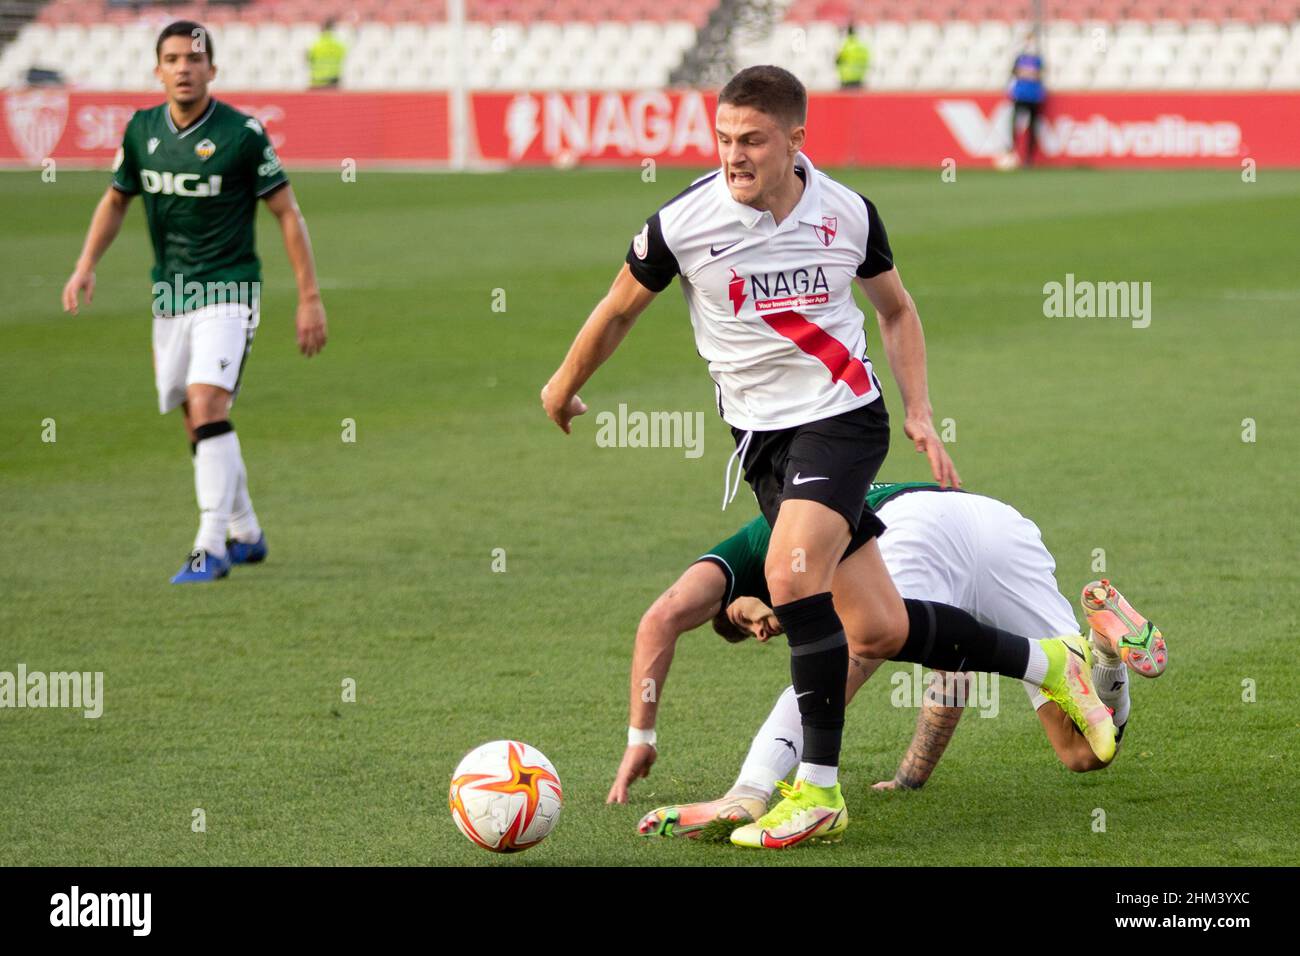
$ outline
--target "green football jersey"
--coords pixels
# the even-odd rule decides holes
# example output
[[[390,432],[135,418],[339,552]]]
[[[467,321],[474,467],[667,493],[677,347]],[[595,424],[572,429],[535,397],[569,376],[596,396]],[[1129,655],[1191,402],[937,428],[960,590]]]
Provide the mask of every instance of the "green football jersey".
[[[765,563],[771,530],[764,517],[760,515],[700,557],[697,561],[709,561],[721,567],[726,577],[728,588],[723,608],[741,596],[757,597],[770,607],[771,601],[765,578]],[[884,503],[902,493],[918,490],[939,490],[940,486],[933,482],[911,482],[907,483],[872,483],[866,496],[866,503],[876,512]]]
[[[873,511],[877,511],[885,502],[901,493],[917,490],[940,490],[940,486],[934,482],[907,482],[903,483],[871,483],[866,498],[866,502]]]
[[[167,103],[136,112],[128,123],[114,168],[112,186],[129,195],[142,194],[155,260],[152,272],[155,315],[173,316],[224,301],[235,301],[254,306],[260,279],[260,263],[256,251],[254,224],[257,201],[289,182],[262,125],[255,119],[213,98],[202,116],[184,129],[175,127]]]

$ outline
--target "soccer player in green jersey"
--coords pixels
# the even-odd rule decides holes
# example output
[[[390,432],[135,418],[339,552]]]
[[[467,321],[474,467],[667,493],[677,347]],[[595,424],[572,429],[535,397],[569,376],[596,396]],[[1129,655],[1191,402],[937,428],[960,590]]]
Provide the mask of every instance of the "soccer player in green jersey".
[[[172,583],[209,582],[225,576],[232,564],[259,562],[268,549],[251,502],[240,445],[229,416],[259,319],[261,275],[253,228],[258,199],[264,200],[278,221],[298,286],[297,345],[304,356],[315,356],[326,344],[327,331],[306,224],[275,150],[259,121],[211,97],[208,86],[216,76],[211,38],[203,25],[179,20],[164,28],[157,41],[155,74],[165,87],[165,103],[136,112],[127,125],[111,182],[94,213],[83,249],[62,296],[65,311],[78,314],[80,293],[93,300],[96,266],[119,232],[132,197],[142,195],[155,261],[153,269],[153,357],[161,413],[180,407],[193,454],[200,523],[192,551]]]
[[[1044,636],[1079,631],[1069,604],[1056,588],[1053,559],[1042,543],[1038,527],[1008,505],[985,496],[943,489],[932,483],[873,484],[866,500],[886,524],[878,543],[892,579],[904,597],[938,601],[963,609],[999,627]],[[780,632],[780,623],[770,608],[764,572],[771,530],[760,516],[700,557],[647,611],[638,630],[632,670],[631,726],[652,729],[679,634],[713,619],[715,629],[732,641],[752,635],[763,641]],[[803,740],[794,688],[787,688],[756,736],[736,784],[720,801],[662,807],[646,815],[638,828],[645,835],[694,835],[721,818],[732,826],[760,817],[776,785],[799,761]],[[1092,680],[1122,735],[1131,713],[1125,667],[1146,677],[1159,676],[1168,657],[1161,632],[1139,615],[1108,582],[1094,582],[1084,589],[1082,604],[1092,631]],[[894,780],[877,786],[917,788],[925,782],[948,742],[968,697],[965,675],[946,675],[923,695],[916,736]],[[1099,759],[1064,711],[1029,682],[1025,687],[1050,743],[1064,764],[1074,771],[1100,770],[1110,763]],[[607,800],[624,803],[630,783],[647,773],[658,755],[655,747],[629,744]],[[853,653],[845,695],[851,698],[882,662]]]

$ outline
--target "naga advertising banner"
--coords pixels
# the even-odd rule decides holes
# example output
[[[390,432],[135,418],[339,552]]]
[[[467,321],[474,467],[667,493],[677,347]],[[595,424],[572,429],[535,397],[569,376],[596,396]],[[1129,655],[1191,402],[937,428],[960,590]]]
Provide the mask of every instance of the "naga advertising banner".
[[[1080,94],[1051,96],[1037,126],[1040,161],[1047,165],[1114,167],[1238,166],[1246,159],[1273,166],[1300,166],[1300,93]],[[714,95],[692,91],[572,92],[475,93],[470,101],[479,158],[516,164],[559,163],[639,164],[646,159],[677,165],[712,165],[717,162],[713,136]],[[806,150],[818,165],[938,166],[946,159],[989,166],[1010,147],[1012,104],[996,94],[830,93],[810,96]]]
[[[1300,167],[1300,93],[1064,93],[1051,96],[1037,127],[1039,160],[1043,165],[1109,167],[1238,167],[1248,159],[1259,165]],[[478,92],[469,94],[465,122],[469,165],[636,165],[646,162],[699,167],[717,164],[713,125],[716,95],[699,91],[657,90],[634,92]],[[960,164],[991,165],[1010,148],[1011,104],[994,93],[813,93],[809,106],[807,152],[822,167],[851,165],[937,167],[950,158]],[[345,161],[397,166],[445,166],[453,162],[451,99],[447,93],[256,92],[218,93],[219,98],[261,120],[286,165],[336,167]],[[76,165],[109,167],[132,111],[161,102],[159,94],[83,92],[34,87],[0,92],[0,164],[38,167],[51,159]]]

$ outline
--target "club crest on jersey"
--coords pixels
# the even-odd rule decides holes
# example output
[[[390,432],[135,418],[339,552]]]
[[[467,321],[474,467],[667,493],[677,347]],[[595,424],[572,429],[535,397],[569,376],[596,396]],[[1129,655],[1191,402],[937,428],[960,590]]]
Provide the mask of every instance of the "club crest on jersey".
[[[216,145],[209,139],[204,139],[195,145],[195,154],[203,161],[207,160],[215,153]]]
[[[830,217],[822,216],[822,226],[812,226],[814,232],[819,240],[824,246],[829,247],[836,236],[837,230],[837,217]]]
[[[154,153],[160,143],[160,139],[157,137],[150,137],[147,143],[147,152],[150,156]]]

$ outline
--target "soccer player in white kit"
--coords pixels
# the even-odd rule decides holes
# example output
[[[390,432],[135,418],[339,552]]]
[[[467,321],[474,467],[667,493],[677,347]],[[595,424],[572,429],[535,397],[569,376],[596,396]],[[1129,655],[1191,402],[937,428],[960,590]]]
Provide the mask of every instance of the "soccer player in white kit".
[[[1034,523],[1007,504],[985,496],[943,490],[929,483],[874,484],[867,498],[887,526],[878,546],[902,595],[953,604],[994,625],[1031,634],[1050,635],[1078,630],[1069,602],[1058,591],[1054,577],[1055,563]],[[762,571],[769,537],[766,523],[759,517],[697,559],[648,610],[637,633],[632,686],[636,720],[653,727],[679,635],[712,619],[716,630],[733,643],[752,635],[764,641],[781,630],[769,607]],[[721,800],[661,807],[644,816],[638,828],[644,836],[696,835],[706,829],[725,832],[760,815],[775,787],[797,764],[802,747],[802,727],[793,688],[786,688],[755,738],[735,784]],[[1168,660],[1163,636],[1104,581],[1085,587],[1083,601],[1097,658],[1092,673],[1099,695],[1122,732],[1131,712],[1125,665],[1142,676],[1159,676]],[[915,738],[893,781],[877,787],[920,788],[938,761],[962,713],[964,675],[945,675],[948,679],[926,691]],[[1062,710],[1031,685],[1024,685],[1053,748],[1068,767],[1079,772],[1105,768]],[[628,748],[607,802],[626,802],[631,783],[647,775],[656,755]],[[882,662],[853,658],[845,696],[851,699]],[[654,700],[645,701],[639,692],[649,678],[658,690]]]
[[[803,152],[807,98],[799,79],[781,68],[761,65],[738,72],[720,92],[716,123],[721,169],[700,179],[646,220],[609,292],[594,310],[540,396],[548,416],[567,433],[573,418],[587,409],[576,392],[611,354],[655,295],[680,276],[699,350],[715,383],[719,411],[738,441],[733,460],[750,485],[773,532],[765,571],[775,610],[791,647],[791,670],[804,731],[804,757],[793,785],[762,820],[731,835],[737,845],[779,849],[812,839],[837,840],[848,823],[837,774],[850,643],[862,656],[913,661],[938,669],[976,669],[1031,680],[1068,712],[1103,760],[1114,752],[1114,726],[1091,686],[1086,649],[1077,638],[1037,642],[990,627],[952,606],[900,598],[874,540],[884,527],[863,501],[889,447],[889,417],[866,351],[864,320],[851,291],[857,283],[877,311],[883,344],[905,402],[905,431],[928,459],[937,482],[953,487],[960,479],[932,425],[921,320],[898,274],[881,218],[871,201],[820,173]],[[653,748],[653,730],[631,725],[629,743]],[[735,493],[728,464],[724,505]]]

